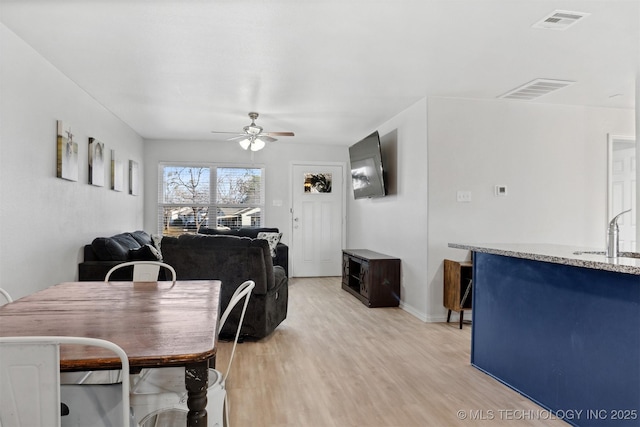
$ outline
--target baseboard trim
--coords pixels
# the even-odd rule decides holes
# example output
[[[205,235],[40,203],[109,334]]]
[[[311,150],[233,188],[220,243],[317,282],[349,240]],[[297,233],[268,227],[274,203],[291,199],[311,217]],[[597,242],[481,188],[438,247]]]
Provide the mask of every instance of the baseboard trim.
[[[424,322],[428,322],[426,314],[415,309],[415,308],[400,301],[399,305],[399,309],[400,308],[417,318]]]

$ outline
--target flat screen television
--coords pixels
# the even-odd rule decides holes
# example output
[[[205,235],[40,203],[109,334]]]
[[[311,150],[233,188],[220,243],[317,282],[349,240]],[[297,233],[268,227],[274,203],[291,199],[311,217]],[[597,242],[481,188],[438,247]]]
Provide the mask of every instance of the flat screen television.
[[[386,195],[383,164],[382,160],[379,133],[376,131],[350,147],[349,148],[349,153],[351,169],[352,184],[355,199],[381,197]]]

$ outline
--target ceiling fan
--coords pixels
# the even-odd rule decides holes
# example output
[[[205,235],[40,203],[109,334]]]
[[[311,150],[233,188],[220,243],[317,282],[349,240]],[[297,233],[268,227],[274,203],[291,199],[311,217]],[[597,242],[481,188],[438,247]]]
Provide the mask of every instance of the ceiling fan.
[[[260,116],[257,112],[249,112],[248,115],[251,120],[251,124],[243,127],[244,133],[234,132],[230,132],[212,131],[212,133],[223,134],[232,134],[236,135],[227,139],[230,140],[237,140],[242,148],[246,150],[251,148],[251,151],[258,151],[265,147],[265,142],[273,142],[278,140],[272,136],[294,136],[294,132],[264,132],[263,128],[255,124],[255,120]]]

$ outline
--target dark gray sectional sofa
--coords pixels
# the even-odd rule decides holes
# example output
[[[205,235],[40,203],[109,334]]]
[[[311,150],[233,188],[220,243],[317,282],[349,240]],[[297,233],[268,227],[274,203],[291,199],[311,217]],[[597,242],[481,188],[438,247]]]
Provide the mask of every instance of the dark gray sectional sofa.
[[[221,300],[222,311],[226,308],[235,289],[246,280],[253,280],[256,284],[250,300],[241,333],[243,337],[258,339],[266,337],[286,318],[288,303],[288,278],[284,268],[274,264],[269,245],[266,240],[230,235],[190,235],[186,234],[178,237],[163,237],[159,248],[162,259],[176,270],[178,280],[218,279],[222,281]],[[85,261],[79,264],[79,277],[80,281],[93,280],[103,280],[106,273],[112,266],[131,259],[123,259],[128,256],[151,257],[156,255],[146,245],[155,247],[150,236],[144,232],[122,233],[108,238],[95,238],[91,245],[85,245]],[[237,328],[240,306],[237,314],[234,310],[221,333],[222,337],[231,336]],[[111,280],[132,280],[132,271],[128,271],[117,270]]]

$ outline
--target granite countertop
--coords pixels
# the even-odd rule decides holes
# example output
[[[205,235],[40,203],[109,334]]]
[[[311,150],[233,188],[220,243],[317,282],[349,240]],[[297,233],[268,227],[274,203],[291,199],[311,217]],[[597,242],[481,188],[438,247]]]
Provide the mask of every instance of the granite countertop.
[[[563,245],[543,244],[503,244],[499,243],[475,244],[467,244],[449,243],[448,247],[478,252],[514,257],[567,265],[636,275],[640,275],[640,253],[625,253],[630,256],[620,256],[614,259],[607,258],[604,251],[596,249]]]

